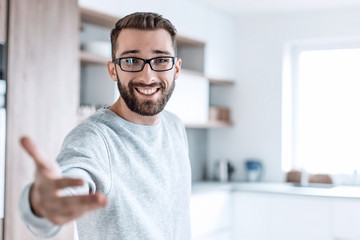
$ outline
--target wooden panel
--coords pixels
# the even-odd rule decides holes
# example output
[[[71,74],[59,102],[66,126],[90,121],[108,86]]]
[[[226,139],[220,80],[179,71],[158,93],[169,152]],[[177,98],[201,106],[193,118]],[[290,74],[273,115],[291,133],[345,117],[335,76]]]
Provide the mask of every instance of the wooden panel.
[[[6,37],[7,21],[7,0],[0,0],[0,43],[1,41],[5,42],[6,41]]]
[[[1,236],[0,234],[0,239],[3,239],[3,231],[4,223],[4,219],[0,219],[0,232]]]
[[[78,44],[79,14],[76,0],[10,0],[9,5],[9,20],[8,95],[7,157],[6,170],[5,224],[4,226],[5,240],[22,240],[37,239],[30,234],[21,220],[18,208],[18,202],[20,194],[24,187],[34,179],[34,165],[32,161],[19,145],[19,138],[23,135],[29,135],[41,146],[51,159],[55,158],[60,148],[63,139],[68,131],[75,126],[77,119],[76,111],[79,103],[79,55]],[[73,239],[73,227],[69,224],[55,239]]]

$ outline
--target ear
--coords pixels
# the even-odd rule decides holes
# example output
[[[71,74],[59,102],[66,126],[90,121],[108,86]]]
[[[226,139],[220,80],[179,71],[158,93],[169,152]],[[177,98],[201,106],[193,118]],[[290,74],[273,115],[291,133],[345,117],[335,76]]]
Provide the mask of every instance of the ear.
[[[115,83],[117,80],[116,69],[115,71],[116,64],[114,62],[110,61],[108,61],[107,64],[108,72],[111,78]]]
[[[182,63],[182,59],[180,58],[178,58],[175,64],[175,72],[174,76],[175,80],[178,78],[181,68]]]

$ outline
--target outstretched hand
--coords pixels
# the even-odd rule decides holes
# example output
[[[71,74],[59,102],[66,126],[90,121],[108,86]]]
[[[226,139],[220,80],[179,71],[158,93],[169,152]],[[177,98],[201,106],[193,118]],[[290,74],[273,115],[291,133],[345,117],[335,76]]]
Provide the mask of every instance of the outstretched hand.
[[[63,178],[61,172],[60,168],[55,161],[48,160],[44,154],[29,137],[22,137],[20,140],[21,144],[34,161],[36,168],[35,180],[30,191],[30,205],[35,215],[46,218],[58,226],[79,218],[87,212],[106,206],[108,201],[106,196],[101,193],[73,196],[61,196],[61,190],[68,187],[78,187],[84,185],[84,181],[80,179],[68,178]]]

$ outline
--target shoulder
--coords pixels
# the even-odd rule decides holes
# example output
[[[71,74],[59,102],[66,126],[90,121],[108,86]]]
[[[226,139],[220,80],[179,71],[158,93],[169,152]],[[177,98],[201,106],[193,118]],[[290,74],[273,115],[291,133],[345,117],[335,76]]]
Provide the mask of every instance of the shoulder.
[[[74,142],[79,141],[79,144],[83,143],[84,144],[91,144],[92,142],[97,143],[100,141],[104,141],[104,134],[106,134],[108,128],[110,128],[109,124],[109,118],[111,114],[105,109],[100,109],[90,116],[82,121],[74,128],[68,133],[64,141],[65,145],[70,142]]]
[[[165,109],[162,113],[162,118],[168,122],[172,122],[180,125],[183,125],[183,123],[181,119],[176,115],[173,113],[166,110]]]
[[[185,128],[184,124],[180,118],[175,114],[166,110],[165,109],[162,113],[162,119],[163,125],[172,126],[179,130],[183,131]]]
[[[106,131],[107,129],[112,128],[115,126],[119,126],[119,117],[114,113],[110,110],[106,108],[102,108],[98,110],[93,114],[78,124],[74,129],[75,131],[79,131],[92,129],[93,131],[102,132]]]
[[[185,127],[182,121],[178,116],[171,112],[164,110],[162,113],[162,124],[163,126],[171,131],[177,132],[181,134],[182,135],[186,136],[185,129]]]
[[[179,140],[183,142],[183,145],[187,152],[188,146],[187,135],[186,130],[184,124],[180,118],[176,115],[172,113],[165,110],[162,113],[162,123],[163,129],[169,133],[169,136],[171,136],[172,140],[178,141]]]

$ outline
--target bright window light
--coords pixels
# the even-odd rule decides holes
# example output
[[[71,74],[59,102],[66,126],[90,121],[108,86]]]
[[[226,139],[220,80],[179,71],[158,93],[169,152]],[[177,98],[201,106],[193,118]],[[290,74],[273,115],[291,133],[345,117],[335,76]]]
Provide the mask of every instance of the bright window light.
[[[291,129],[292,155],[293,167],[303,168],[311,172],[337,174],[352,174],[355,170],[360,171],[360,49],[335,49],[331,50],[302,51],[297,56],[296,65],[296,74],[292,83],[291,125]]]

